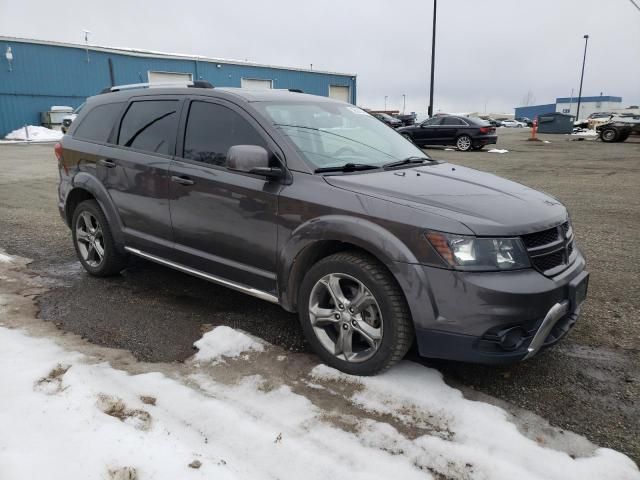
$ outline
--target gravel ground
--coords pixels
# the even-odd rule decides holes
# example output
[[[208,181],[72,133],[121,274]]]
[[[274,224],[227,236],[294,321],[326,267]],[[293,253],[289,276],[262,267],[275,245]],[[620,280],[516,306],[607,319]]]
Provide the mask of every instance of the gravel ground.
[[[500,129],[498,148],[507,148],[510,153],[462,152],[428,149],[432,156],[501,175],[545,191],[559,198],[570,209],[580,248],[586,253],[591,274],[589,297],[577,326],[562,343],[525,363],[499,368],[438,361],[416,360],[439,369],[448,382],[462,389],[466,396],[492,395],[503,402],[533,411],[558,426],[584,435],[599,445],[614,448],[640,461],[640,332],[637,326],[640,306],[640,261],[638,252],[640,219],[640,137],[621,144],[606,144],[590,140],[573,141],[566,135],[540,136],[551,143],[526,141],[529,129]],[[60,329],[77,333],[97,344],[129,349],[137,358],[148,361],[182,361],[193,353],[192,344],[208,325],[223,324],[248,331],[290,351],[309,351],[295,317],[273,305],[143,261],[136,261],[123,275],[110,279],[95,279],[85,274],[75,259],[69,232],[58,215],[56,204],[57,171],[51,145],[0,145],[0,246],[10,252],[34,259],[30,269],[49,280],[53,289],[39,298],[42,319],[54,322]]]

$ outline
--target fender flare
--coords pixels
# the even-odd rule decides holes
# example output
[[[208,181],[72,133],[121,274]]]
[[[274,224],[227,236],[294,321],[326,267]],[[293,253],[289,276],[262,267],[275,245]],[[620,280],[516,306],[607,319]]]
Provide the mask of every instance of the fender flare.
[[[295,264],[301,257],[301,253],[314,244],[324,241],[336,241],[352,244],[372,254],[390,270],[404,291],[406,287],[398,274],[397,264],[417,264],[418,260],[405,244],[396,236],[381,226],[368,220],[362,218],[340,215],[329,215],[312,219],[298,226],[279,250],[278,256],[277,271],[280,304],[289,311],[295,311],[297,285],[292,284],[292,275]]]
[[[124,243],[123,225],[115,205],[108,192],[102,183],[92,175],[86,172],[80,172],[72,179],[72,187],[68,193],[65,202],[65,213],[68,219],[72,213],[67,211],[68,207],[67,199],[75,191],[80,190],[84,190],[88,192],[95,198],[106,217],[110,227],[114,241],[117,247],[124,252]]]

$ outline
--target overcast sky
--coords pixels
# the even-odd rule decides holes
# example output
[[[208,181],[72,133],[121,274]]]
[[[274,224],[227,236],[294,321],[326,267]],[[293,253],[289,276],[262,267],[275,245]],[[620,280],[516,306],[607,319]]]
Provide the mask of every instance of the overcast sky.
[[[112,0],[101,2],[82,0],[0,0],[0,35],[83,43],[82,29],[92,30],[90,43],[249,60],[253,62],[302,67],[358,74],[358,106],[382,108],[387,95],[389,108],[402,108],[402,94],[406,94],[408,111],[426,111],[428,96],[433,2],[429,0],[281,0],[259,1],[223,0],[156,1]],[[622,95],[624,105],[640,105],[640,11],[628,0],[441,0],[438,6],[436,52],[435,109],[450,112],[477,111],[510,112],[531,93],[533,103],[553,103],[558,96],[577,95],[584,44],[583,34],[590,34],[583,95]]]

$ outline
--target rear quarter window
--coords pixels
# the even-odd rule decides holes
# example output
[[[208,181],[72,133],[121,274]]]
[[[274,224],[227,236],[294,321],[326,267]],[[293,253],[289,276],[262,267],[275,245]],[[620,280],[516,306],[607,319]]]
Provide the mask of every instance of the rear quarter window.
[[[106,143],[110,140],[120,116],[124,103],[118,102],[98,105],[89,111],[72,133],[72,137],[76,138],[101,143]]]

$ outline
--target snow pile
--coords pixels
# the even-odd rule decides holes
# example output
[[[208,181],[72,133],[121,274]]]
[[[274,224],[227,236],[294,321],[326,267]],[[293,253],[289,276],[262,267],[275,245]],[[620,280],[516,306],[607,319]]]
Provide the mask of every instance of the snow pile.
[[[0,252],[0,263],[10,263],[12,262],[12,258],[11,256],[6,254],[1,251]]]
[[[195,362],[208,362],[221,360],[221,357],[237,357],[244,352],[251,351],[261,352],[265,349],[263,345],[245,333],[238,331],[226,326],[219,326],[204,334],[201,339],[194,343],[194,346],[198,348],[198,352],[194,357]]]
[[[592,130],[583,129],[574,132],[570,135],[576,136],[580,136],[589,137],[598,136],[598,132],[596,130]]]
[[[26,127],[28,131],[28,138],[24,127],[15,130],[6,135],[5,140],[12,140],[25,141],[27,140],[36,142],[41,141],[59,141],[64,135],[61,131],[49,129],[41,126],[34,126],[30,125]]]
[[[505,149],[491,149],[486,152],[488,153],[500,153],[498,154],[508,153],[509,151]]]
[[[140,480],[193,478],[240,479],[324,480],[328,478],[358,480],[401,478],[405,480],[439,478],[489,478],[493,480],[584,480],[595,479],[639,480],[640,472],[630,459],[612,450],[598,449],[592,457],[573,459],[567,454],[545,447],[521,435],[502,409],[479,402],[465,400],[459,391],[446,385],[437,371],[406,362],[375,378],[352,377],[320,365],[307,377],[329,395],[343,396],[364,410],[356,416],[336,410],[323,410],[285,385],[277,386],[259,375],[246,376],[236,384],[222,384],[191,363],[173,371],[171,378],[158,373],[131,375],[77,353],[66,351],[47,338],[33,338],[20,331],[0,327],[0,424],[6,435],[0,435],[0,462],[3,480],[46,478],[50,480],[122,478],[108,472],[133,472]],[[228,350],[238,351],[242,342],[226,328],[206,336],[224,342]],[[385,416],[406,424],[418,435],[404,436]],[[194,374],[180,373],[193,366]]]
[[[415,465],[431,472],[445,472],[453,478],[534,479],[640,479],[640,472],[630,459],[614,450],[599,448],[592,457],[573,459],[565,453],[547,448],[522,435],[509,420],[506,412],[495,406],[465,399],[460,391],[447,386],[438,371],[403,361],[400,367],[377,377],[352,377],[324,365],[316,366],[310,374],[317,381],[326,380],[357,383],[360,387],[352,397],[353,402],[372,412],[389,415],[403,421],[411,421],[416,428],[432,429],[432,434],[419,437],[412,442],[405,438],[398,438],[396,432],[385,423],[370,424],[365,440],[371,446],[382,450],[403,452]],[[422,425],[408,413],[424,412]]]

